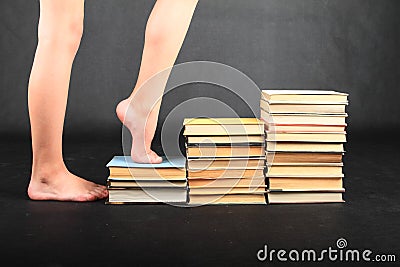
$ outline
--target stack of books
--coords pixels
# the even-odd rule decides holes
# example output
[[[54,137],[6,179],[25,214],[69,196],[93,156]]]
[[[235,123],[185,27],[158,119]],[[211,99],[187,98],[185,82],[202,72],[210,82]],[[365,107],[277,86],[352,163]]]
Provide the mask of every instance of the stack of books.
[[[333,91],[309,90],[263,90],[260,104],[261,108],[261,117],[266,123],[267,176],[269,184],[269,190],[268,197],[269,203],[310,203],[343,202],[343,165],[344,144],[346,140],[346,119],[347,115],[345,109],[348,103],[347,94]]]
[[[110,174],[107,180],[109,195],[108,204],[152,203],[187,203],[187,182],[185,164],[186,159],[184,157],[164,158],[162,164],[141,164],[133,162],[130,157],[124,156],[116,156],[107,164]]]
[[[264,168],[265,164],[265,141],[264,124],[261,120],[254,118],[197,118],[184,120],[184,135],[186,139],[187,173],[189,188],[189,205],[217,204],[266,204],[265,195],[266,189]]]

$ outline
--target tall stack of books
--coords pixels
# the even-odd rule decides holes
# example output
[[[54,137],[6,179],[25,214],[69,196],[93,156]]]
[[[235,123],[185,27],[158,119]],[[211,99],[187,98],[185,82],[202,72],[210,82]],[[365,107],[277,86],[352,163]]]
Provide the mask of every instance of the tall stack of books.
[[[107,164],[110,174],[107,180],[109,194],[109,198],[107,204],[151,203],[187,203],[187,184],[185,164],[185,157],[163,158],[162,164],[141,164],[133,162],[130,157],[122,156],[116,156]]]
[[[344,153],[344,144],[346,140],[346,119],[347,115],[345,109],[348,103],[347,94],[334,91],[310,90],[263,90],[260,104],[261,108],[261,117],[266,123],[267,176],[269,183],[269,190],[268,197],[269,203],[310,203],[343,202],[343,166],[342,158]]]
[[[189,205],[213,204],[266,204],[265,195],[266,190],[264,169],[265,163],[265,141],[264,124],[261,120],[253,118],[196,118],[184,120],[184,135],[186,139],[187,169],[189,188]]]

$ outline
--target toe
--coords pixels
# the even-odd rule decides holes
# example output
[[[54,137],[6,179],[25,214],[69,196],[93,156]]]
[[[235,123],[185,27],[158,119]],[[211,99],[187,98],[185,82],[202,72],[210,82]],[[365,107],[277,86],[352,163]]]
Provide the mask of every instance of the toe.
[[[162,158],[156,154],[156,153],[152,151],[150,155],[149,156],[151,163],[156,164],[158,164],[162,162]]]
[[[106,187],[105,186],[101,186],[101,198],[104,199],[102,198],[107,198],[108,196],[108,191]]]
[[[107,195],[107,190],[102,188],[99,186],[95,188],[92,193],[94,195],[99,199],[102,199],[106,197]]]
[[[104,198],[108,197],[108,191],[106,187],[101,185],[98,185],[96,189],[96,193],[98,194],[99,198],[103,199]]]
[[[105,190],[108,188],[106,186],[98,184],[96,184],[96,188],[100,189],[101,190]]]
[[[88,194],[86,197],[86,201],[95,201],[99,199],[99,197],[95,194]]]
[[[97,196],[94,194],[90,192],[89,193],[78,196],[76,198],[72,199],[72,201],[85,202],[89,202],[97,200]]]

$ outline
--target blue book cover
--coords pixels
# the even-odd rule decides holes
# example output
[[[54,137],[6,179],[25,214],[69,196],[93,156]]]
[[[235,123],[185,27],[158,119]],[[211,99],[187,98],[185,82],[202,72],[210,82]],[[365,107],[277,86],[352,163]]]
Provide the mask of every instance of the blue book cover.
[[[130,156],[114,156],[114,158],[105,166],[107,167],[111,167],[132,168],[153,168],[151,169],[158,168],[185,168],[185,166],[186,158],[184,157],[179,156],[171,157],[162,157],[163,159],[162,163],[158,164],[140,163],[133,162],[133,161]]]

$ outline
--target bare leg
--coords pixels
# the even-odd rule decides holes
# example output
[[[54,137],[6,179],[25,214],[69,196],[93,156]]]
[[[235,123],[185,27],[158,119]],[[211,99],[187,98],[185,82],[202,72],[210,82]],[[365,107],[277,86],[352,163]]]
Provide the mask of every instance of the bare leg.
[[[122,123],[131,131],[132,137],[132,145],[131,156],[134,161],[141,163],[160,163],[161,159],[157,154],[150,149],[151,143],[156,129],[161,100],[170,72],[169,70],[165,71],[155,79],[149,79],[154,75],[173,66],[175,62],[187,32],[198,0],[158,0],[155,5],[149,18],[147,23],[145,37],[145,42],[138,79],[134,89],[130,97],[120,102],[117,108],[117,114]]]
[[[28,92],[28,99],[31,127],[33,155],[32,175],[28,190],[29,197],[34,200],[84,201],[91,201],[107,197],[107,191],[105,187],[89,182],[70,173],[64,163],[62,153],[62,136],[71,70],[73,61],[79,46],[83,30],[84,6],[84,0],[40,0],[39,41],[31,73]]]

